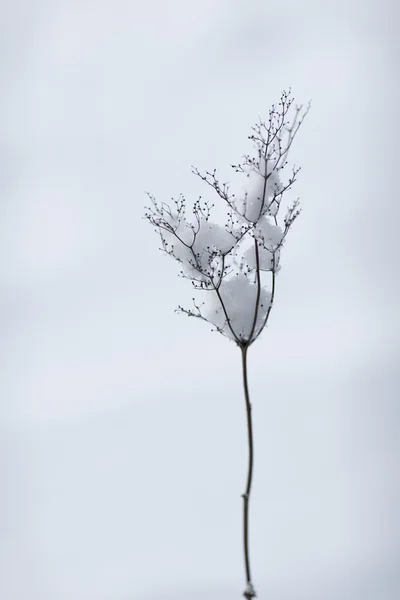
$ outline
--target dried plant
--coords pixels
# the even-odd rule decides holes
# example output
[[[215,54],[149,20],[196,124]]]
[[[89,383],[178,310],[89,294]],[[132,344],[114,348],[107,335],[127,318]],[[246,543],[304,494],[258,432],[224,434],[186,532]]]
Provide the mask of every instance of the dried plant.
[[[189,216],[185,197],[181,195],[170,204],[160,203],[149,193],[150,206],[146,208],[145,217],[160,235],[162,250],[178,261],[180,268],[180,276],[190,280],[195,292],[205,292],[202,304],[194,296],[191,308],[178,307],[177,311],[203,320],[213,325],[214,329],[235,342],[241,351],[243,384],[246,407],[249,453],[246,487],[243,496],[243,534],[246,586],[243,596],[248,599],[256,596],[251,574],[249,547],[249,505],[253,471],[253,430],[247,371],[247,353],[250,346],[260,335],[267,324],[275,298],[276,277],[280,267],[281,251],[290,229],[300,212],[298,199],[285,206],[285,215],[280,218],[285,196],[295,183],[300,167],[293,167],[287,175],[288,155],[295,137],[310,107],[295,106],[290,90],[283,92],[277,105],[272,105],[267,121],[260,120],[253,126],[250,138],[256,152],[244,156],[239,164],[231,165],[237,178],[241,180],[241,192],[234,194],[229,183],[220,181],[216,170],[201,172],[195,167],[192,172],[203,180],[224,203],[226,208],[226,222],[221,226],[210,219],[214,204],[200,198],[194,202]]]

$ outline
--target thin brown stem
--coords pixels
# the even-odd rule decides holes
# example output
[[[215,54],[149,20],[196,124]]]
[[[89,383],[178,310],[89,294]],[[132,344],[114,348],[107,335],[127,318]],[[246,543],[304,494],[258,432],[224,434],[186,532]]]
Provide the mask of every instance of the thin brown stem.
[[[272,286],[270,302],[264,321],[261,328],[259,332],[259,336],[260,335],[267,324],[273,305],[274,301],[276,285],[276,263],[275,252],[273,255],[272,277]]]
[[[243,594],[245,598],[250,599],[256,596],[251,579],[251,575],[249,549],[249,504],[253,472],[253,434],[252,423],[251,406],[248,386],[247,367],[247,354],[248,346],[241,347],[242,359],[242,368],[247,420],[248,442],[249,451],[247,480],[245,493],[242,496],[244,501],[243,510],[244,508],[243,521],[243,533],[244,551],[246,578],[246,589]]]
[[[257,321],[259,309],[259,305],[261,293],[261,282],[260,267],[259,252],[258,243],[256,237],[254,237],[255,254],[256,264],[256,278],[257,284],[256,301],[254,311],[254,315],[252,327],[249,336],[248,341],[248,345],[250,345],[254,339],[258,336],[254,336],[256,328]]]

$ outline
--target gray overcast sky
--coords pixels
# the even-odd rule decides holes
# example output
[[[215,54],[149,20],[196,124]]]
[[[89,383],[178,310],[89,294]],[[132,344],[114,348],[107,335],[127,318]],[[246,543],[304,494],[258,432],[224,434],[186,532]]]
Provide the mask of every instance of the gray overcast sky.
[[[202,323],[173,314],[174,307],[191,297],[190,285],[176,277],[176,266],[158,251],[159,241],[142,217],[146,190],[165,200],[184,191],[188,198],[209,194],[191,174],[190,165],[214,169],[231,178],[229,166],[248,150],[249,128],[290,85],[298,102],[314,101],[311,112],[299,133],[291,159],[303,167],[293,195],[301,197],[303,209],[283,253],[275,305],[268,329],[250,353],[250,378],[255,424],[255,478],[251,517],[252,567],[259,597],[280,600],[394,600],[400,597],[399,432],[398,221],[397,154],[399,87],[397,27],[400,9],[395,1],[204,1],[12,0],[1,2],[1,160],[0,240],[1,398],[0,597],[6,600],[224,600],[240,597],[244,581],[241,540],[241,514],[247,452],[239,350]]]

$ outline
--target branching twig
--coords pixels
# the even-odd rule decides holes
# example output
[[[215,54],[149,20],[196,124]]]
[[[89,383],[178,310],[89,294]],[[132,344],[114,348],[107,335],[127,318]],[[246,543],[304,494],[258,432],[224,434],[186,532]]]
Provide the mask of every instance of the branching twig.
[[[155,228],[161,239],[161,250],[178,261],[181,267],[180,276],[190,280],[195,291],[208,291],[206,301],[199,305],[193,297],[193,308],[178,307],[176,311],[211,323],[217,331],[234,341],[241,350],[243,383],[246,408],[249,455],[246,488],[243,496],[243,535],[246,581],[246,587],[243,596],[249,600],[256,596],[251,576],[249,542],[249,505],[253,474],[254,452],[252,416],[248,382],[247,361],[248,349],[261,334],[268,322],[275,299],[276,282],[281,250],[291,227],[300,214],[299,201],[295,200],[289,207],[281,223],[279,218],[283,199],[296,181],[300,168],[294,166],[290,174],[284,179],[289,153],[298,131],[310,109],[310,103],[304,110],[302,106],[293,106],[294,101],[290,90],[282,92],[279,103],[271,106],[267,121],[259,120],[253,127],[249,138],[255,147],[255,155],[245,154],[240,163],[230,165],[240,178],[245,176],[248,184],[242,194],[238,196],[231,191],[231,183],[219,181],[216,169],[202,173],[194,166],[192,170],[224,203],[228,212],[224,228],[210,221],[213,204],[200,197],[194,202],[190,218],[186,216],[186,199],[182,194],[170,205],[164,202],[158,203],[152,194],[148,194],[151,205],[146,208],[145,217]],[[261,281],[261,271],[271,272],[271,292],[267,292]],[[215,303],[208,317],[201,308],[213,298]],[[251,248],[243,250],[245,240],[253,238],[254,255]]]

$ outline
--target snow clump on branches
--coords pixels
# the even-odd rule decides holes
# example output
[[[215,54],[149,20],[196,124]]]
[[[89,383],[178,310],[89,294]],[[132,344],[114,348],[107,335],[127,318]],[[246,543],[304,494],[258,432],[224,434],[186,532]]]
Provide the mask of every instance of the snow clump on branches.
[[[193,308],[178,307],[178,311],[204,320],[214,325],[215,329],[244,348],[253,343],[265,328],[274,300],[276,275],[279,270],[281,250],[291,226],[300,213],[298,199],[289,205],[282,220],[280,214],[285,194],[293,185],[300,169],[295,167],[285,176],[289,151],[296,134],[309,109],[293,105],[294,100],[290,91],[282,93],[279,104],[271,106],[267,122],[260,120],[252,129],[251,139],[255,152],[251,155],[245,155],[239,164],[231,165],[238,179],[237,194],[231,193],[231,184],[220,182],[216,170],[202,172],[193,167],[193,173],[202,179],[225,204],[227,212],[225,225],[221,225],[210,220],[213,204],[200,198],[195,201],[189,216],[185,197],[181,195],[171,205],[158,201],[149,193],[150,206],[146,207],[145,216],[160,235],[162,250],[175,259],[180,264],[180,276],[190,280],[194,289],[206,293],[201,304],[193,297]],[[269,276],[269,282],[264,281],[264,276]]]

